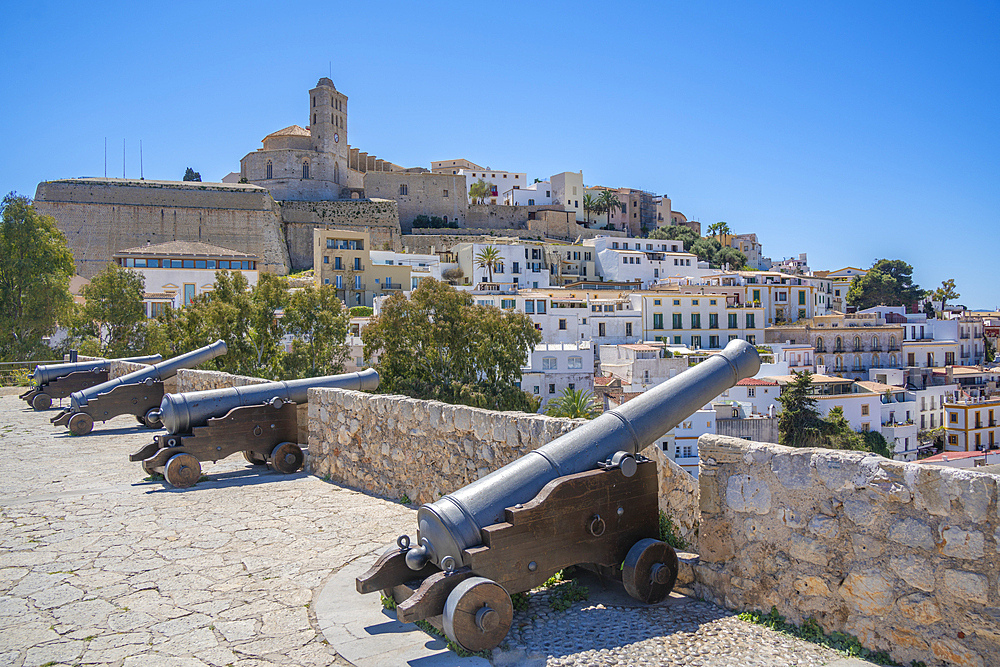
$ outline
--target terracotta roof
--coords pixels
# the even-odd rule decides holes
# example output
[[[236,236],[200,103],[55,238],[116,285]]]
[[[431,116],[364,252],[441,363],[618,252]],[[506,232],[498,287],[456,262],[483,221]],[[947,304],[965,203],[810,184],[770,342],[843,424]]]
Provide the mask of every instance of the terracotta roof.
[[[199,242],[181,241],[169,241],[169,242],[126,249],[115,253],[115,257],[130,255],[187,256],[258,258],[258,255],[244,253],[218,246]]]
[[[611,376],[607,377],[594,377],[594,387],[603,386],[608,386],[612,384],[617,378]]]
[[[951,451],[949,452],[943,452],[927,458],[919,460],[918,463],[927,463],[944,462],[946,456],[948,461],[953,461],[976,457],[983,457],[985,456],[984,452],[978,451]]]
[[[309,131],[297,125],[293,125],[274,132],[266,136],[264,140],[274,137],[299,136],[311,137],[311,135]]]
[[[773,380],[769,380],[753,378],[746,378],[739,381],[736,386],[777,386],[778,382]]]

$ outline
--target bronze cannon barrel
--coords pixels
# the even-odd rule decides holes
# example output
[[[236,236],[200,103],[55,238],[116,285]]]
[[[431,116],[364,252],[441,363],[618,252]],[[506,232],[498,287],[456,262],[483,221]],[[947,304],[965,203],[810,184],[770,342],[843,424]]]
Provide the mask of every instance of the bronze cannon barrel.
[[[134,384],[146,381],[166,380],[175,376],[179,369],[193,367],[227,353],[227,347],[224,341],[219,340],[206,346],[155,364],[147,368],[141,369],[109,381],[72,394],[71,399],[72,411],[78,411],[88,404],[89,399],[110,391],[114,388],[121,385]]]
[[[123,361],[139,363],[155,363],[161,360],[161,355],[155,355],[114,359],[101,359],[79,362],[42,365],[36,366],[31,376],[39,386],[50,383],[57,379],[78,371],[91,371],[100,369],[107,370],[112,361]]]
[[[193,427],[205,425],[210,418],[223,416],[233,408],[270,402],[275,398],[296,403],[306,403],[308,389],[313,387],[334,388],[367,391],[377,389],[379,382],[378,373],[372,369],[362,371],[336,375],[267,383],[237,387],[164,395],[160,405],[160,421],[170,434],[188,433]]]
[[[468,485],[431,503],[422,505],[418,512],[418,545],[407,552],[406,563],[412,570],[420,570],[430,561],[442,568],[445,557],[453,557],[456,568],[466,565],[463,550],[482,544],[481,528],[504,521],[504,509],[533,499],[548,482],[562,476],[594,469],[618,452],[637,453],[738,381],[756,375],[761,365],[755,347],[744,341],[733,340],[723,351],[590,422]]]

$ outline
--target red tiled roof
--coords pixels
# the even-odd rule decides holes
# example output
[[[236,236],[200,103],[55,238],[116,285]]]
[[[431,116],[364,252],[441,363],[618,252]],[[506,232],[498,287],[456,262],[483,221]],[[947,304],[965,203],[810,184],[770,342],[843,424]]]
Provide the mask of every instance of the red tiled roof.
[[[616,378],[612,376],[607,377],[594,377],[594,386],[608,386],[613,383]]]
[[[756,378],[746,378],[739,381],[736,386],[778,386],[778,383],[775,381],[758,379]]]
[[[944,462],[946,456],[949,461],[965,459],[975,457],[985,457],[984,453],[980,451],[969,451],[965,452],[959,451],[950,451],[948,452],[943,452],[927,458],[917,461],[920,463],[925,463]]]

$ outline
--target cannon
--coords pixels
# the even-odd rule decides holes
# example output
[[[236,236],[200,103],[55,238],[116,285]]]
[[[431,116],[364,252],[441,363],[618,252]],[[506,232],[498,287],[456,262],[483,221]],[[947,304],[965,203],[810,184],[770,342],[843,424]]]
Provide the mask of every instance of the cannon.
[[[150,428],[158,428],[157,409],[164,394],[163,381],[175,376],[179,369],[193,367],[226,353],[227,349],[225,342],[220,340],[206,346],[145,368],[71,394],[69,406],[50,420],[55,426],[66,426],[73,435],[85,435],[91,432],[95,420],[104,421],[123,414],[133,414],[140,423]]]
[[[473,652],[499,646],[511,626],[513,611],[510,595],[535,588],[559,570],[572,565],[585,565],[603,575],[621,579],[628,594],[645,603],[658,603],[670,593],[677,578],[678,560],[672,548],[659,540],[657,465],[638,453],[726,389],[759,371],[760,363],[755,347],[743,341],[731,341],[723,351],[615,409],[466,486],[418,509],[416,543],[404,534],[355,582],[359,593],[379,592],[395,601],[398,621],[409,622],[425,619],[441,625],[450,640]]]
[[[80,391],[107,381],[111,361],[123,361],[141,363],[154,363],[162,360],[160,355],[116,359],[99,359],[90,361],[36,366],[31,375],[36,384],[19,397],[36,410],[45,410],[51,407],[53,397],[59,399],[66,398],[76,391]]]
[[[167,434],[154,436],[154,441],[128,457],[134,462],[140,462],[147,474],[162,473],[167,482],[177,488],[190,487],[201,478],[201,461],[217,461],[241,451],[248,462],[255,465],[267,465],[284,474],[294,473],[303,465],[304,455],[298,444],[297,405],[308,401],[308,388],[317,387],[371,391],[378,387],[379,377],[376,371],[368,369],[361,372],[204,391],[163,395],[157,417],[167,430]]]

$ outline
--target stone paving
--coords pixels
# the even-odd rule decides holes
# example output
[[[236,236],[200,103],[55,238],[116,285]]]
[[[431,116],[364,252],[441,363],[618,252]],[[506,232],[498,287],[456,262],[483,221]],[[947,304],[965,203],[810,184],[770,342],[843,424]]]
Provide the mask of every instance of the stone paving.
[[[152,432],[137,425],[131,416],[96,424],[93,434],[78,438],[47,423],[53,412],[35,413],[16,397],[17,389],[0,389],[0,667],[50,667],[65,665],[107,665],[133,667],[267,667],[271,665],[474,665],[486,660],[459,658],[443,650],[443,643],[389,619],[374,596],[350,595],[352,578],[401,533],[414,531],[413,509],[345,489],[304,473],[287,476],[252,468],[239,456],[202,467],[208,479],[188,490],[175,490],[161,482],[144,481],[140,466],[126,457],[149,441]],[[828,650],[753,626],[714,606],[680,597],[660,607],[639,608],[613,591],[595,592],[591,599],[562,613],[549,610],[542,595],[534,595],[529,610],[519,613],[505,649],[490,658],[494,665],[700,664],[705,665],[860,665]]]

